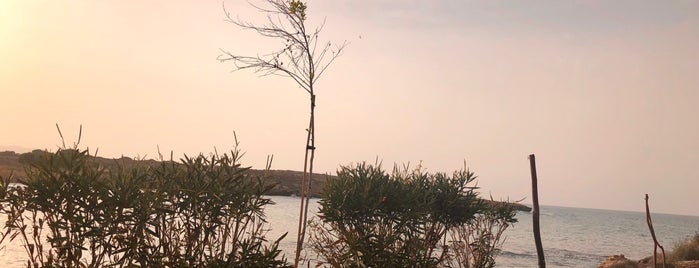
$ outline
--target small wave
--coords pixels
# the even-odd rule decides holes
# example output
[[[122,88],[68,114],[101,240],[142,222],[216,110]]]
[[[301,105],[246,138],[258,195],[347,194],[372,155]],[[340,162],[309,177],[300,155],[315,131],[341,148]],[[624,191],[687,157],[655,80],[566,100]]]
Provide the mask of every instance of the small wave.
[[[498,254],[501,256],[508,258],[531,258],[536,256],[531,252],[524,252],[520,253],[508,251],[502,251]]]
[[[597,265],[607,257],[604,256],[572,250],[555,248],[550,249],[545,249],[545,253],[547,261],[550,261],[553,266],[572,267],[586,267],[592,265]]]

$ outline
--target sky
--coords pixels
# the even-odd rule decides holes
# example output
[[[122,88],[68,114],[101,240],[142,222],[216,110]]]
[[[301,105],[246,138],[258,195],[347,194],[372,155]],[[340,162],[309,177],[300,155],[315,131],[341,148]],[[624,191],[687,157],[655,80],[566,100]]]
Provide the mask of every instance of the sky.
[[[448,173],[466,166],[476,173],[482,196],[531,202],[531,184],[528,155],[536,154],[540,204],[549,205],[636,211],[644,211],[644,194],[649,194],[652,212],[699,215],[699,119],[699,1],[505,1],[309,0],[307,26],[314,27],[326,20],[320,39],[336,43],[350,42],[344,54],[333,63],[316,85],[316,172],[333,173],[342,165],[380,160],[388,171],[396,164],[422,165],[427,171]],[[148,1],[0,0],[0,147],[56,150],[61,143],[55,124],[59,124],[68,145],[77,141],[80,125],[83,129],[80,145],[105,157],[156,157],[159,151],[177,156],[231,151],[236,136],[245,155],[242,164],[262,169],[269,154],[274,156],[273,169],[302,170],[310,96],[289,78],[233,70],[233,65],[216,61],[221,49],[245,55],[263,54],[281,46],[281,42],[260,37],[224,21],[223,3],[232,15],[251,22],[262,22],[266,18],[241,0],[211,1],[158,0]]]

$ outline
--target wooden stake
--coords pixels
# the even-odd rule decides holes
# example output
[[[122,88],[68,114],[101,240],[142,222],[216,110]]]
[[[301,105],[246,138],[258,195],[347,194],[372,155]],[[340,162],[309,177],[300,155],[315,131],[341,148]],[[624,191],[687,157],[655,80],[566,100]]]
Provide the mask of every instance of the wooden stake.
[[[537,177],[535,159],[534,153],[529,155],[531,173],[532,185],[532,191],[533,207],[532,211],[533,221],[533,230],[537,253],[538,259],[538,264],[540,268],[546,268],[544,253],[540,233],[539,211]]]
[[[653,257],[654,265],[653,267],[657,267],[657,250],[658,246],[661,249],[663,257],[663,266],[661,267],[665,268],[666,266],[666,258],[664,249],[659,243],[656,238],[649,210],[649,206],[648,201],[649,199],[648,194],[645,194],[645,198],[646,216],[647,222],[654,244],[654,253]]]

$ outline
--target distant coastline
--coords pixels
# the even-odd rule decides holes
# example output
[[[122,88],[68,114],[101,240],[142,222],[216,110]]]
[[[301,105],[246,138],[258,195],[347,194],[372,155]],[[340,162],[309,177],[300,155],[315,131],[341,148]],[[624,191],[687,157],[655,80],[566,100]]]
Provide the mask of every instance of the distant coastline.
[[[252,173],[266,178],[268,182],[275,185],[268,193],[268,195],[277,196],[300,196],[301,182],[303,178],[303,172],[288,170],[262,170],[250,169]],[[34,154],[45,153],[45,151],[39,150],[28,150],[24,153],[17,153],[13,151],[0,151],[0,177],[7,178],[12,174],[13,178],[12,182],[16,182],[27,177],[24,170],[27,160]],[[159,162],[155,160],[135,160],[129,157],[125,157],[114,159],[99,157],[95,157],[96,162],[106,167],[115,167],[119,164],[127,168],[138,165],[154,165]],[[336,177],[333,175],[321,174],[313,173],[310,191],[311,197],[317,198],[321,197],[327,181]],[[510,203],[516,210],[528,212],[532,209],[525,205],[517,203]],[[487,204],[505,203],[498,201],[493,201],[484,199]]]

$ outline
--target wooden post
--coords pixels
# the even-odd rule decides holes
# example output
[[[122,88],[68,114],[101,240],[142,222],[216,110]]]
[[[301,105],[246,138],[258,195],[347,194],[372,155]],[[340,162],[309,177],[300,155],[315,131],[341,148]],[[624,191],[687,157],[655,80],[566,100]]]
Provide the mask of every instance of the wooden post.
[[[652,267],[657,267],[657,250],[658,246],[661,249],[663,257],[663,266],[661,267],[665,268],[666,266],[666,258],[664,249],[659,243],[656,238],[649,209],[648,199],[649,200],[648,194],[645,194],[645,199],[646,217],[648,226],[654,243],[654,253],[653,258],[654,266]]]
[[[532,185],[532,191],[533,207],[532,211],[533,221],[533,230],[537,253],[538,259],[538,264],[540,268],[546,268],[544,253],[540,233],[539,213],[538,194],[537,177],[535,159],[534,153],[529,155],[531,173]]]

